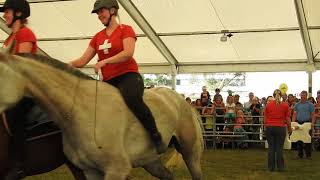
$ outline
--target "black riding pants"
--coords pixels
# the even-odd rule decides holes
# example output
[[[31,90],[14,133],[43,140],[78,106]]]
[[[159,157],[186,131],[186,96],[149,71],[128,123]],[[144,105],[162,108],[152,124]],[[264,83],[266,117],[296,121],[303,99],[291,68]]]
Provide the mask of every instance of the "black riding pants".
[[[277,164],[277,168],[281,170],[285,169],[284,168],[283,148],[283,147],[286,134],[286,128],[284,127],[271,126],[266,128],[266,136],[268,144],[268,166],[269,170],[275,170]]]
[[[12,134],[13,134],[10,149],[11,157],[13,157],[14,161],[18,161],[19,162],[24,161],[24,142],[26,138],[25,125],[27,114],[35,104],[31,98],[26,98],[26,97],[21,100],[13,107],[9,109],[5,112]]]
[[[107,81],[106,82],[118,88],[126,104],[133,113],[142,124],[151,136],[152,135],[158,132],[155,122],[154,118],[150,110],[144,102],[143,100],[144,86],[143,80],[140,74],[138,73],[129,72],[129,73],[124,74]]]

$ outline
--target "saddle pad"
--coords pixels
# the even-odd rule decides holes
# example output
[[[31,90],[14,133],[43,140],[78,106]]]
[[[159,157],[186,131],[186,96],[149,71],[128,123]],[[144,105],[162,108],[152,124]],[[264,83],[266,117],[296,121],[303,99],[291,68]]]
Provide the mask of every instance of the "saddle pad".
[[[301,141],[305,143],[311,143],[311,137],[309,133],[309,132],[311,129],[311,123],[305,123],[300,125],[300,124],[296,122],[292,122],[291,125],[292,129],[292,133],[290,137],[290,141],[293,142]]]

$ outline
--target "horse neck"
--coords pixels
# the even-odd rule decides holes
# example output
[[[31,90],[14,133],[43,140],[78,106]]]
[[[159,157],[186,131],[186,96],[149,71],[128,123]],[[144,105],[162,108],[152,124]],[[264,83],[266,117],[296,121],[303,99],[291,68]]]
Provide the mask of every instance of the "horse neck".
[[[36,62],[29,60],[25,60],[23,61],[17,61],[13,66],[14,69],[20,73],[23,77],[27,77],[26,81],[28,81],[26,89],[26,93],[31,95],[33,97],[48,111],[53,114],[54,117],[60,119],[65,119],[65,114],[72,108],[74,99],[74,95],[80,82],[79,78],[75,76],[63,71],[42,63]]]

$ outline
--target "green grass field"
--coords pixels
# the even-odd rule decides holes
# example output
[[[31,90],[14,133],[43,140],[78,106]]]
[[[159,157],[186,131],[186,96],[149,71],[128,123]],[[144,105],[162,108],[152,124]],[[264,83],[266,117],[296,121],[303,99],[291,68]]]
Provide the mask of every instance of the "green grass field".
[[[312,156],[312,160],[303,159],[295,160],[296,155],[295,151],[284,151],[286,167],[286,172],[269,172],[266,165],[267,159],[267,150],[254,150],[250,149],[248,150],[206,150],[203,155],[202,167],[205,180],[227,180],[231,179],[248,180],[285,180],[289,179],[296,180],[313,180],[320,179],[320,152],[313,152]],[[58,169],[46,174],[26,178],[26,180],[73,180],[73,178],[66,167],[61,167]],[[155,180],[149,174],[142,169],[138,168],[133,170],[130,176],[130,179],[139,180]],[[191,179],[191,178],[185,166],[179,168],[175,168],[172,170],[176,179],[183,180]]]

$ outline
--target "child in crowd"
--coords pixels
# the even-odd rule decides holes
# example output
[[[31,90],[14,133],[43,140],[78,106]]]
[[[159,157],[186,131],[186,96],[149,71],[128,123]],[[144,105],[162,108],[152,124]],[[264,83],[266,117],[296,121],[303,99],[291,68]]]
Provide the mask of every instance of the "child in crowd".
[[[252,116],[253,124],[260,124],[260,117],[259,117],[261,114],[261,106],[258,102],[258,98],[257,97],[253,97],[252,101],[252,105],[250,107],[250,111]],[[260,128],[260,126],[252,126],[252,130],[254,133],[258,133]],[[259,135],[258,134],[254,134],[253,137],[253,139],[257,140],[259,139]]]
[[[213,104],[214,111],[216,119],[216,123],[224,123],[225,106],[225,104],[223,102],[222,96],[220,95],[216,96],[215,96]],[[223,129],[224,125],[217,125],[216,128],[217,131],[223,131]]]
[[[206,130],[213,130],[213,109],[212,105],[207,105],[209,106],[203,107],[202,112],[202,121],[204,124],[205,131]]]
[[[244,129],[242,125],[243,124],[245,123],[245,120],[243,111],[241,109],[237,109],[235,124],[233,132],[235,132],[235,134],[242,135],[244,135],[237,140],[245,141],[243,140],[248,140],[248,138],[247,134],[245,134],[246,131]],[[239,142],[237,143],[238,147],[243,148],[248,148],[248,143],[246,142]]]
[[[200,115],[201,113],[202,115],[202,107],[201,100],[200,99],[196,99],[194,107],[196,108]]]
[[[202,92],[200,97],[201,99],[202,106],[206,106],[210,104],[211,102],[211,98],[209,92],[207,91],[207,87],[205,86],[202,87]]]
[[[235,107],[234,100],[232,95],[230,95],[227,97],[227,101],[225,107],[226,107],[225,122],[226,124],[233,123],[235,118]],[[229,127],[224,127],[230,130],[232,129],[232,126],[227,126]]]

